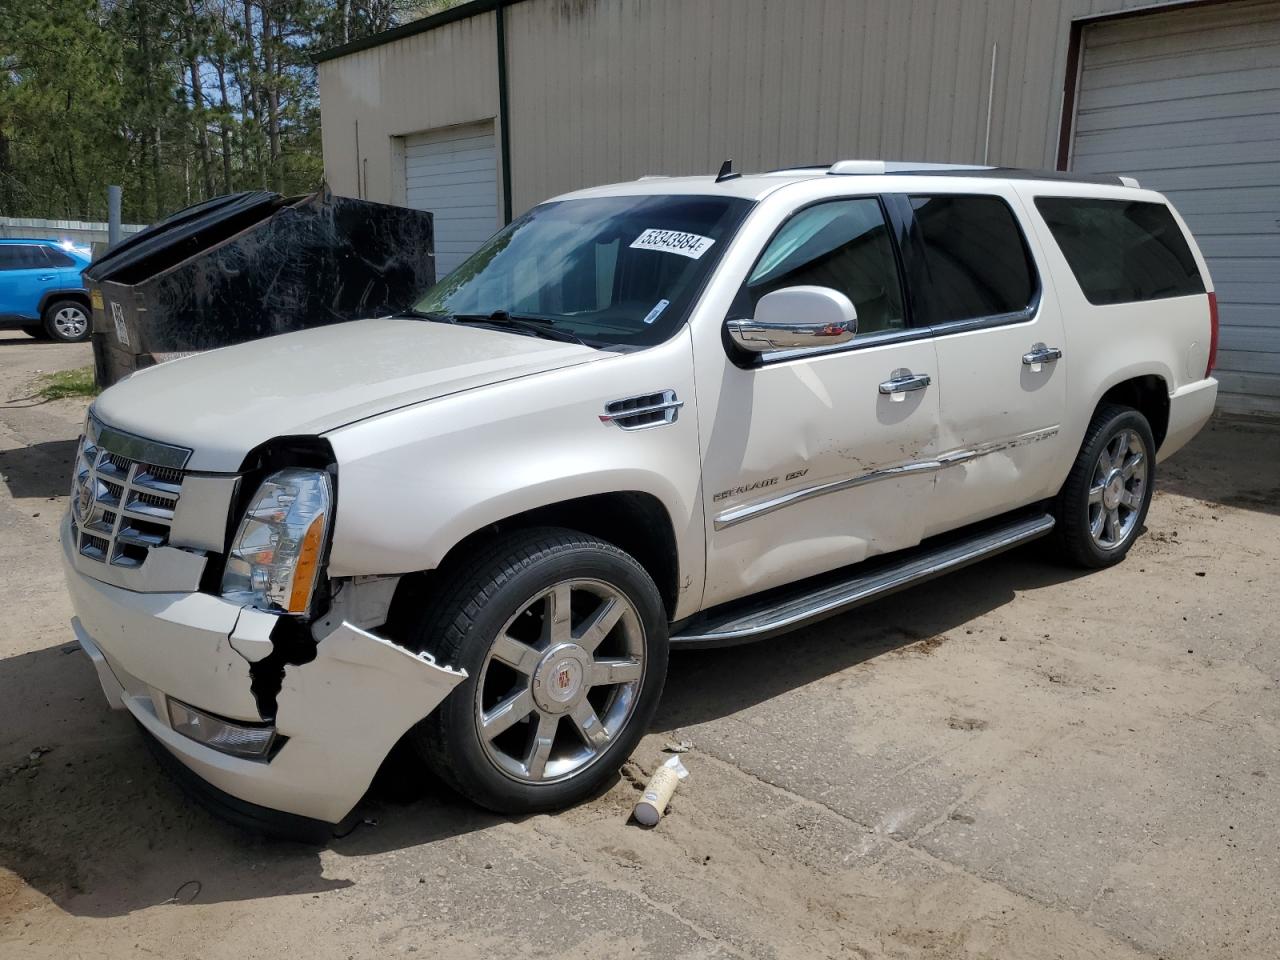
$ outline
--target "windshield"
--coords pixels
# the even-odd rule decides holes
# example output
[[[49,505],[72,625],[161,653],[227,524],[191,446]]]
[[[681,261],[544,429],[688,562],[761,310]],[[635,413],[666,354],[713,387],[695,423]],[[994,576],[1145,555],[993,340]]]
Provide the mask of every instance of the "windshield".
[[[685,321],[706,277],[710,274],[752,203],[730,197],[653,195],[605,197],[554,202],[537,206],[486,242],[474,255],[430,289],[414,310],[448,318],[512,317],[533,318],[593,345],[649,346],[666,340]]]

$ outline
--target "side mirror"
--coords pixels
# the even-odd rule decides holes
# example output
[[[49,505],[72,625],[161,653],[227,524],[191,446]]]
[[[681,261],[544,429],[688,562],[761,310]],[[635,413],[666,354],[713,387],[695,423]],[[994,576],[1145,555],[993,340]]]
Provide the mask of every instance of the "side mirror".
[[[816,286],[795,286],[777,290],[762,297],[757,304],[754,319],[727,320],[726,329],[733,342],[742,349],[755,353],[794,349],[827,347],[842,344],[854,338],[857,330],[856,309],[847,296],[831,288]]]

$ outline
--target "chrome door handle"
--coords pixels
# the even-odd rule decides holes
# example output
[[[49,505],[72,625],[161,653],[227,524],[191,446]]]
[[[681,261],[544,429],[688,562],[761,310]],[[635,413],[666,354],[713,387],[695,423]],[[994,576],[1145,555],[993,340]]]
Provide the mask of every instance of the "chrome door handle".
[[[1023,365],[1032,365],[1054,362],[1062,358],[1061,348],[1047,346],[1043,343],[1035,343],[1029,352],[1023,355],[1022,360]]]
[[[913,374],[908,371],[895,371],[891,378],[879,384],[879,393],[883,395],[893,395],[922,390],[931,384],[931,377],[927,374]]]

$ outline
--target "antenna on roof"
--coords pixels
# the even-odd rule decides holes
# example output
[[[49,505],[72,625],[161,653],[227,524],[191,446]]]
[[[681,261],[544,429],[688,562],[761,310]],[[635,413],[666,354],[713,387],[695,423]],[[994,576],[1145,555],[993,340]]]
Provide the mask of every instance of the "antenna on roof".
[[[722,164],[716,177],[715,183],[719,183],[724,181],[741,177],[741,174],[733,172],[733,162],[731,158],[725,160]]]

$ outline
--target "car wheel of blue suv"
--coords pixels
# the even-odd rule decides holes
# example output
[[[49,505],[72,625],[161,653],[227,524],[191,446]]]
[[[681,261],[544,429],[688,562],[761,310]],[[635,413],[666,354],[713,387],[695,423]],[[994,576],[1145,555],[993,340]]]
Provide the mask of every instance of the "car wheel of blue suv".
[[[90,331],[90,323],[88,309],[82,304],[73,300],[56,300],[48,305],[44,312],[44,330],[53,340],[64,342],[78,342],[87,339]]]

